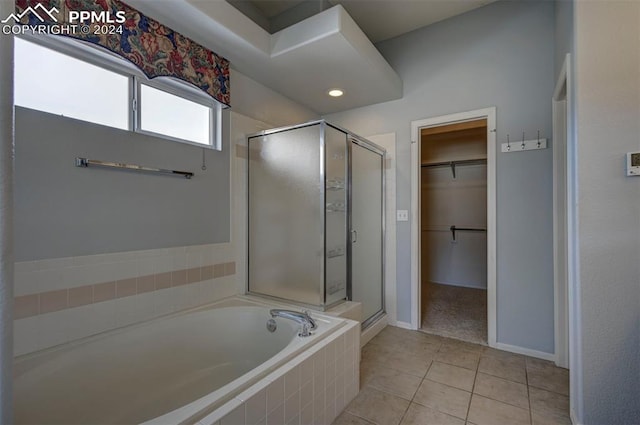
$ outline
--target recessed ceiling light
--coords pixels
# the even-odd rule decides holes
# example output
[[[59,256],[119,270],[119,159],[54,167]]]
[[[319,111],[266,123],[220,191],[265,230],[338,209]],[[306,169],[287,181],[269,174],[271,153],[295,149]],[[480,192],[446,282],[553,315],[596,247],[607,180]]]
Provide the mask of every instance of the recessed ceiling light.
[[[328,94],[333,97],[339,97],[343,95],[344,93],[342,90],[338,89],[332,89],[328,91]]]

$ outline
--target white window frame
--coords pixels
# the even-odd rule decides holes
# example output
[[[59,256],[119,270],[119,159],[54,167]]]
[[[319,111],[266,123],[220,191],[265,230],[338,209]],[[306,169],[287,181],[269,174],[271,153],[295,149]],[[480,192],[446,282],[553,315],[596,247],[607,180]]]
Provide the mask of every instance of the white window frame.
[[[134,65],[117,55],[106,50],[81,41],[65,37],[25,35],[20,35],[23,39],[41,46],[121,75],[129,79],[129,110],[127,127],[129,131],[208,149],[222,151],[222,104],[189,83],[170,77],[149,79]],[[209,145],[164,134],[141,129],[140,124],[141,111],[139,107],[141,84],[154,88],[210,108],[209,121]],[[99,125],[105,124],[93,123]]]
[[[163,138],[193,145],[205,147],[214,145],[217,139],[216,135],[216,131],[219,127],[221,120],[217,115],[221,115],[221,107],[219,105],[214,105],[198,94],[194,94],[186,90],[186,87],[179,87],[167,78],[150,80],[145,77],[133,76],[133,131],[139,133]],[[142,84],[204,106],[209,108],[209,140],[212,144],[208,145],[164,134],[142,129],[141,116],[142,111],[141,104],[141,88]]]

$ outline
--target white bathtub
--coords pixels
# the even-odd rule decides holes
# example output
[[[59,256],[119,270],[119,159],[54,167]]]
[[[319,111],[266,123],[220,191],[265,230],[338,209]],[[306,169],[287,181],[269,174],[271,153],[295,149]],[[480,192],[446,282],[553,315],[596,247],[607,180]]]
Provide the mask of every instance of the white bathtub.
[[[246,393],[276,381],[296,364],[324,350],[328,341],[341,341],[342,352],[332,347],[333,364],[323,357],[323,378],[326,388],[330,379],[325,366],[330,365],[333,379],[339,379],[336,353],[341,354],[352,342],[346,340],[346,328],[354,329],[354,322],[313,314],[319,326],[312,336],[304,338],[297,336],[299,325],[292,321],[278,318],[276,331],[272,333],[266,329],[270,306],[239,298],[233,298],[222,302],[95,336],[73,343],[18,358],[15,367],[14,391],[16,424],[124,424],[137,423],[160,424],[198,423],[202,420],[214,423],[235,409],[233,423],[250,423],[245,414],[244,422],[239,419],[237,405],[246,401]],[[351,372],[349,381],[340,381],[339,387],[345,387],[343,402],[351,396],[354,376]],[[338,402],[333,402],[332,413],[322,415],[328,424],[338,412]],[[264,416],[276,411],[277,405],[264,405]],[[297,402],[300,419],[305,402],[301,397]],[[299,396],[309,398],[309,393],[302,394],[302,380],[298,384]],[[331,397],[323,393],[324,410]],[[320,394],[317,389],[311,396],[313,403]],[[354,363],[345,355],[341,362]],[[283,393],[283,405],[288,397]]]

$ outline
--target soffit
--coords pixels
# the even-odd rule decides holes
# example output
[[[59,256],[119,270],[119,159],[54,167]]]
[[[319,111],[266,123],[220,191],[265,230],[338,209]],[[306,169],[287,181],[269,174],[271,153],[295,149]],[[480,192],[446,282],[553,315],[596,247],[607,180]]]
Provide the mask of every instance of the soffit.
[[[402,83],[399,77],[341,5],[337,5],[272,35],[268,33],[225,1],[187,0],[160,1],[154,0],[127,0],[130,5],[229,59],[233,68],[319,114],[327,114],[400,98],[402,94]],[[326,92],[336,86],[346,92],[341,98],[330,98]],[[231,103],[233,108],[233,88]]]

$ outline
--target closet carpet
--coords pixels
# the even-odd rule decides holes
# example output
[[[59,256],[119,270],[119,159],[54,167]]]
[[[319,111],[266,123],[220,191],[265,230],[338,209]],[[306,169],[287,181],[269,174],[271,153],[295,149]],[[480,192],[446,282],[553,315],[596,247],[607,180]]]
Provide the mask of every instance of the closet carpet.
[[[422,287],[422,326],[420,330],[428,333],[480,344],[487,344],[487,294],[486,290],[423,282]]]

